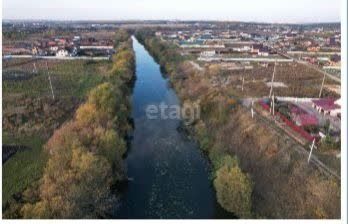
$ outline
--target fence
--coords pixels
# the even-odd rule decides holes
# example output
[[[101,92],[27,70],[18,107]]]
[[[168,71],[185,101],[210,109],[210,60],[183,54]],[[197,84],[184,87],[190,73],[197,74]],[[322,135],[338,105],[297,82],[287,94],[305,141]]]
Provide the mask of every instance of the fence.
[[[283,122],[287,125],[294,131],[298,133],[304,138],[309,141],[314,141],[312,140],[316,138],[312,136],[307,132],[300,127],[298,126],[288,119],[283,115],[278,112],[275,112],[276,115],[280,117]],[[263,109],[267,110],[268,112],[270,109],[270,108],[265,102],[261,101],[259,103]]]

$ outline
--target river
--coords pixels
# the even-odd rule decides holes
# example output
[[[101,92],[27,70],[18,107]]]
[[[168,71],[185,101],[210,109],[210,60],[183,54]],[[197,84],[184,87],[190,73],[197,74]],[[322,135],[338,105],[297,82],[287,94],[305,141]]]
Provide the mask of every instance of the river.
[[[181,119],[149,119],[146,115],[146,106],[151,105],[158,105],[162,103],[169,105],[180,105],[179,100],[174,91],[168,84],[168,80],[161,72],[160,67],[142,45],[133,37],[133,47],[136,54],[136,79],[132,99],[132,117],[134,121],[134,129],[129,151],[125,160],[128,176],[130,180],[121,199],[121,205],[118,210],[117,218],[232,218],[230,214],[226,212],[218,205],[210,176],[210,165],[208,159],[199,148],[197,144],[178,131]]]

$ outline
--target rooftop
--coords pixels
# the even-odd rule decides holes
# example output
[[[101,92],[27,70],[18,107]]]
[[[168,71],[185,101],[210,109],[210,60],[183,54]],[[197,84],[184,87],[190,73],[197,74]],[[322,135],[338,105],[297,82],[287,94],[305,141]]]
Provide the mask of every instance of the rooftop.
[[[315,105],[327,111],[341,108],[342,107],[338,104],[336,104],[334,99],[330,98],[326,98],[324,99],[320,99],[311,101],[315,104]]]

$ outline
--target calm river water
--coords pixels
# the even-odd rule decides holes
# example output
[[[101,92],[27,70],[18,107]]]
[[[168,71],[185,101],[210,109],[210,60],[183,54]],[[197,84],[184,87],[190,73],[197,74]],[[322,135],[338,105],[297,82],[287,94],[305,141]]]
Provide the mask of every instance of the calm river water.
[[[133,45],[136,55],[136,80],[133,92],[132,103],[132,116],[134,120],[134,130],[130,148],[126,159],[127,173],[130,180],[121,201],[121,206],[118,211],[117,218],[231,218],[232,216],[223,210],[217,203],[214,190],[210,178],[210,165],[205,155],[201,152],[196,143],[189,139],[185,135],[180,133],[177,129],[181,121],[177,119],[147,119],[145,110],[148,105],[158,105],[162,103],[169,105],[179,105],[179,101],[173,89],[168,86],[168,81],[162,74],[159,66],[139,42],[133,37]]]

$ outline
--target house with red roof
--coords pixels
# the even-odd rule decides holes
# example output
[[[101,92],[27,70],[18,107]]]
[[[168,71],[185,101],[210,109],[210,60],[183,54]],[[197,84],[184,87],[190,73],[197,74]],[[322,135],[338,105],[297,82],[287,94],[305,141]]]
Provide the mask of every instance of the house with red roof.
[[[323,98],[325,99],[312,100],[312,106],[319,111],[319,112],[325,114],[323,115],[328,115],[340,117],[341,115],[341,99],[335,100],[331,98]]]
[[[295,122],[297,126],[303,126],[301,127],[310,126],[317,126],[319,122],[316,116],[311,114],[300,114],[294,117],[294,122]]]

